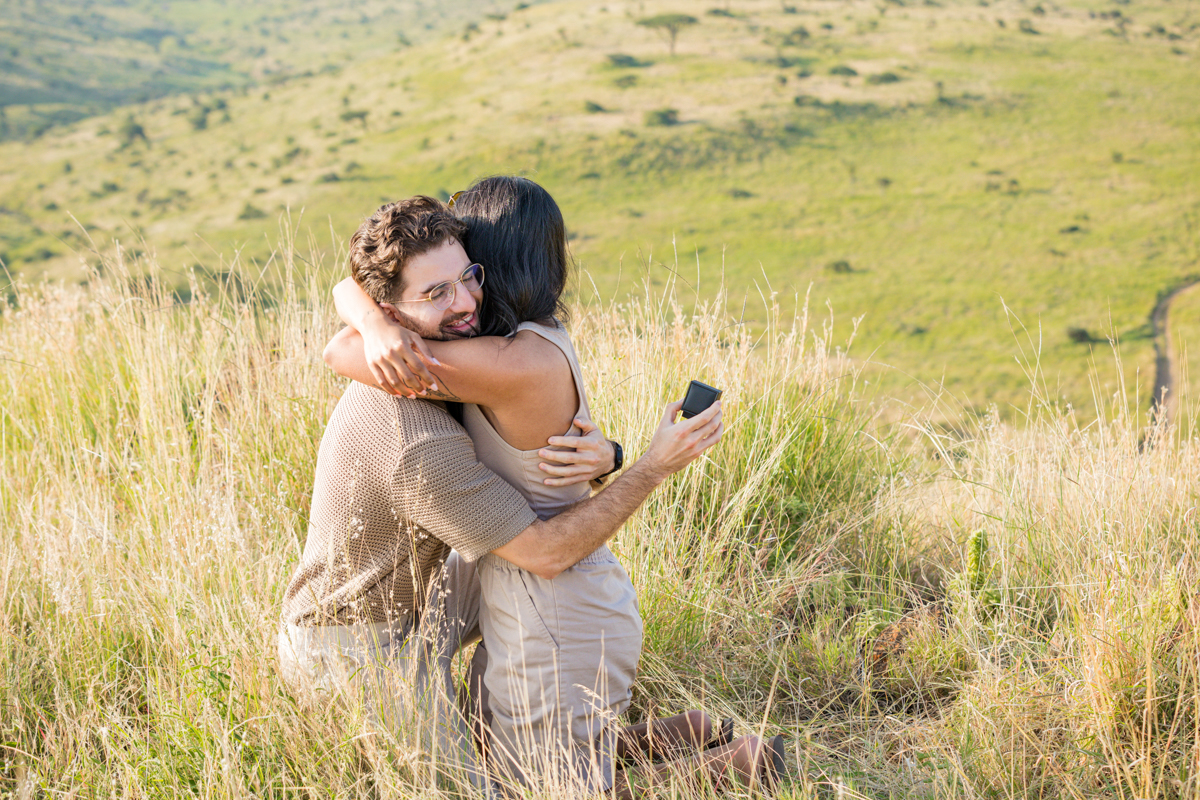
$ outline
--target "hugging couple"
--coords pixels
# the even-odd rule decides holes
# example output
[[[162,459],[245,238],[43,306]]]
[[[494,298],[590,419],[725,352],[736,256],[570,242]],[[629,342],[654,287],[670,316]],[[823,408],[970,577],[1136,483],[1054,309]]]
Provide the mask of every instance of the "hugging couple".
[[[503,176],[484,179],[446,204],[420,196],[381,207],[353,234],[349,257],[352,275],[334,289],[336,308],[347,325],[326,347],[325,361],[352,380],[329,419],[319,450],[306,545],[284,598],[279,653],[283,677],[308,703],[353,698],[383,734],[418,742],[435,774],[467,781],[488,793],[553,786],[575,793],[636,797],[672,772],[772,786],[783,770],[782,737],[733,736],[732,720],[715,721],[699,709],[627,727],[617,721],[629,705],[643,636],[634,587],[606,543],[659,484],[719,442],[723,432],[720,402],[689,419],[678,418],[681,402],[668,403],[646,453],[616,477],[624,456],[592,423],[577,356],[562,323],[570,264],[562,216],[550,194],[529,179]],[[450,667],[459,650],[482,639],[460,680]]]

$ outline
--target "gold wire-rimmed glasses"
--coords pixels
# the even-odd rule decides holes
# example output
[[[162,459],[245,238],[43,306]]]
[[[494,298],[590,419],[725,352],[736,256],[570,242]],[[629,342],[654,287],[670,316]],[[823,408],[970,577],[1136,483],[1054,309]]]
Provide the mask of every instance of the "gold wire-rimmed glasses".
[[[453,304],[456,293],[456,285],[461,283],[467,291],[472,292],[480,289],[484,281],[484,267],[478,263],[472,263],[465,268],[458,279],[437,284],[429,292],[426,297],[413,300],[396,302],[431,302],[437,310],[444,311]]]

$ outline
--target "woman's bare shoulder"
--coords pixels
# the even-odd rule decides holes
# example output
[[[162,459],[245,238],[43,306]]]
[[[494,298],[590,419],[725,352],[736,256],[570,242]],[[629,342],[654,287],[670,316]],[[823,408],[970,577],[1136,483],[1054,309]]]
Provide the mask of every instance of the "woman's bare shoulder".
[[[563,350],[552,341],[531,328],[526,328],[518,331],[511,341],[510,347],[520,347],[523,360],[528,358],[530,371],[540,372],[548,377],[557,376],[570,376],[570,365]]]

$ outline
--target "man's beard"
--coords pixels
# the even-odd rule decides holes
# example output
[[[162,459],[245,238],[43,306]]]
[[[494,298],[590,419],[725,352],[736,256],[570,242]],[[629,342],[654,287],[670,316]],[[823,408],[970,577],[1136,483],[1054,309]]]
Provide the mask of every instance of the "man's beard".
[[[451,326],[470,316],[472,312],[461,314],[442,323],[441,327],[428,326],[397,309],[396,311],[402,325],[425,339],[444,341],[465,338],[470,338],[477,334],[477,329],[465,333],[447,329]]]

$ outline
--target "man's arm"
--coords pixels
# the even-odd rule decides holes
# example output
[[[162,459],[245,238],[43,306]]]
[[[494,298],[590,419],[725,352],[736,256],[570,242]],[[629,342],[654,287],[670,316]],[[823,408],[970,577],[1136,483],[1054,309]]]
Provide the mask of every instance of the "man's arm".
[[[681,470],[720,440],[723,430],[720,403],[715,403],[704,412],[690,419],[675,420],[682,405],[682,400],[668,405],[650,446],[642,457],[602,493],[576,504],[552,519],[532,524],[507,543],[491,552],[545,579],[552,579],[588,555],[611,538],[625,521],[669,475]]]

